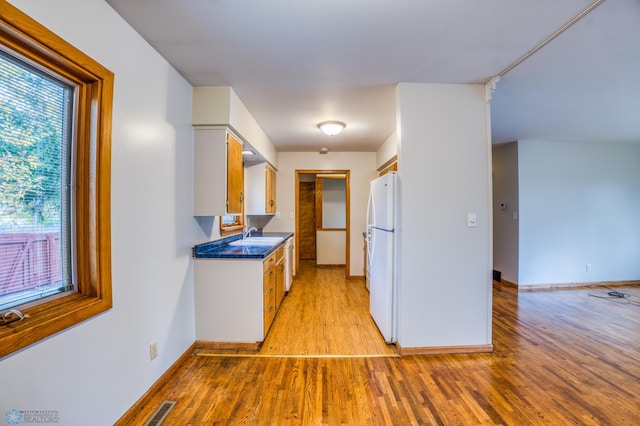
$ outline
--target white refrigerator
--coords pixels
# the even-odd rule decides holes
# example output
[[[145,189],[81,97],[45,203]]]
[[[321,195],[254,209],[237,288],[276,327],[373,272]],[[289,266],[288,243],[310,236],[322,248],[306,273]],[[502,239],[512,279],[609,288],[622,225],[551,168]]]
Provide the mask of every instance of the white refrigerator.
[[[397,300],[396,265],[396,243],[398,211],[397,206],[397,182],[398,178],[396,172],[390,172],[372,181],[367,211],[367,234],[368,266],[370,278],[370,313],[384,338],[387,343],[395,343],[397,336]]]

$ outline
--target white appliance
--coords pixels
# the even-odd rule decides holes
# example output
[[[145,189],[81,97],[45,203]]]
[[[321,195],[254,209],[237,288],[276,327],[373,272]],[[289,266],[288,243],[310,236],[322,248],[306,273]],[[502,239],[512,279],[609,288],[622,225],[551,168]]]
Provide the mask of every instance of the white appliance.
[[[293,236],[287,239],[285,246],[285,254],[287,267],[285,273],[285,289],[287,292],[290,291],[291,286],[295,272],[294,260],[294,253]]]
[[[397,186],[398,178],[396,172],[390,172],[371,182],[371,186],[367,212],[367,234],[368,264],[370,284],[370,313],[384,338],[387,343],[395,343],[397,338],[397,305],[396,260],[396,244],[398,211],[397,210]]]

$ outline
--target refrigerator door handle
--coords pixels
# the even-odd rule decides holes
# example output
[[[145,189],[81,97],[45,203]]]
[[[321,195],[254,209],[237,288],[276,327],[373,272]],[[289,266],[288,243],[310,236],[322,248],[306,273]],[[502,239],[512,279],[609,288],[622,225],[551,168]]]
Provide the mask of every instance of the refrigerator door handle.
[[[375,224],[375,213],[375,209],[373,195],[373,191],[372,191],[369,196],[367,208],[367,227],[368,229]]]
[[[372,227],[368,225],[367,230],[367,240],[368,262],[370,263],[372,259],[373,254],[375,247],[375,239],[374,234],[372,231]]]
[[[369,195],[367,207],[367,214],[366,218],[367,222],[366,231],[367,251],[369,262],[370,262],[373,251],[373,237],[372,233],[373,221],[372,215],[374,214],[375,210],[373,204],[373,189]]]

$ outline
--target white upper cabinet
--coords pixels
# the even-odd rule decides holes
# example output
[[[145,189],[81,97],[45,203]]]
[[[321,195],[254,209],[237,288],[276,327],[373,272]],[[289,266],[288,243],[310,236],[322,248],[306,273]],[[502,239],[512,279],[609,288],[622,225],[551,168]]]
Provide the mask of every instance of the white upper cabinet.
[[[276,213],[276,173],[275,169],[265,162],[256,164],[246,165],[245,170],[245,190],[246,194],[245,215],[272,215]]]
[[[242,142],[225,128],[197,127],[194,132],[195,136],[194,147],[194,216],[211,216],[238,215],[242,214],[242,206],[244,198],[243,189]]]

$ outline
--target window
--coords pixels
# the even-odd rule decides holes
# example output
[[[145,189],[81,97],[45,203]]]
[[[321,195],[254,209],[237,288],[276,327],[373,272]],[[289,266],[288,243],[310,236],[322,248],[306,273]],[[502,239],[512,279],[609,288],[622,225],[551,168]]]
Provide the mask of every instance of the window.
[[[110,157],[113,74],[9,4],[4,4],[0,10],[0,358],[111,308],[110,219]],[[26,317],[20,320],[12,310],[18,310]]]
[[[0,302],[0,311],[19,306],[75,289],[70,266],[71,254],[70,215],[71,195],[70,168],[71,116],[73,87],[40,72],[26,63],[0,50]]]
[[[243,216],[237,215],[233,216],[221,216],[221,229],[228,230],[233,227],[242,227],[243,225]]]

